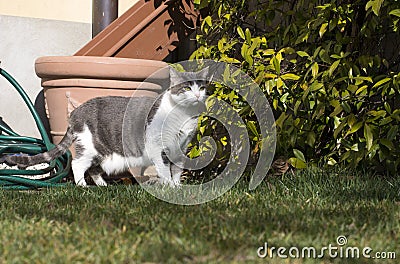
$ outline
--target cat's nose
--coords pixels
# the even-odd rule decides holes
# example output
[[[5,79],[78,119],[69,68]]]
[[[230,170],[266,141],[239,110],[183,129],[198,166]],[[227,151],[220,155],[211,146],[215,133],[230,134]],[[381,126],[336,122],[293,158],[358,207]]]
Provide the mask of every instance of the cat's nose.
[[[200,97],[200,93],[199,92],[195,92],[194,95],[197,97],[195,98],[199,98]]]

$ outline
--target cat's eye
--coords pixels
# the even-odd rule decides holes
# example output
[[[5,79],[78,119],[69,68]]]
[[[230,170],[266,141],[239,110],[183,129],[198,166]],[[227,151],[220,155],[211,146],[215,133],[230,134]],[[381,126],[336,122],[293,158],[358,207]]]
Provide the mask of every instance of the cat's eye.
[[[190,91],[191,89],[191,87],[184,87],[185,92],[186,91]]]
[[[199,89],[202,91],[206,89],[206,87],[205,86],[201,86]]]

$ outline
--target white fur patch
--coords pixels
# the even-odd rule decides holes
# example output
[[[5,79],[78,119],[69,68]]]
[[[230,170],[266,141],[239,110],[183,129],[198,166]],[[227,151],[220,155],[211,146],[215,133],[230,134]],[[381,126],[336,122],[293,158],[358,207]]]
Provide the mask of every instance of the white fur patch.
[[[75,158],[72,162],[72,168],[76,185],[86,186],[86,181],[85,183],[84,176],[85,172],[89,169],[92,163],[93,157],[95,157],[98,153],[95,148],[93,142],[93,137],[87,125],[84,125],[83,131],[76,134],[77,141],[83,148],[83,152],[79,158]]]
[[[90,157],[92,158],[93,157],[97,155],[98,153],[93,143],[93,138],[92,134],[89,129],[87,125],[85,124],[81,133],[77,133],[76,137],[79,144],[83,146],[84,150],[83,152],[83,156]]]
[[[145,161],[146,160],[141,157],[124,157],[116,153],[113,153],[113,154],[105,158],[103,162],[101,164],[102,169],[109,175],[110,174],[117,173],[125,171],[130,167],[134,167],[145,166]]]
[[[197,116],[199,113],[195,106],[189,109],[180,107],[175,104],[171,98],[171,94],[167,92],[162,100],[159,108],[147,130],[146,139],[151,146],[146,145],[147,153],[150,157],[153,152],[159,153],[163,149],[167,148],[172,152],[181,148],[182,144],[197,126]]]

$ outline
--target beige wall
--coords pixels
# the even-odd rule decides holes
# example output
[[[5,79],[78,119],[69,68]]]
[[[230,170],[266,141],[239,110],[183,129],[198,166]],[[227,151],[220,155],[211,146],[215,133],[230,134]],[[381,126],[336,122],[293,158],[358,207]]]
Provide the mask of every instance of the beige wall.
[[[38,111],[43,110],[43,99],[40,93],[42,89],[40,79],[36,76],[34,68],[34,62],[38,57],[47,56],[72,55],[86,43],[91,40],[91,24],[87,23],[33,18],[13,16],[0,15],[0,53],[1,67],[12,75],[21,85],[35,104]],[[24,135],[40,137],[31,115],[15,90],[1,76],[0,81],[0,117],[18,133]]]
[[[43,110],[43,101],[41,90],[40,80],[36,75],[34,69],[34,62],[39,56],[72,55],[91,39],[91,32],[92,0],[0,0],[0,53],[1,67],[7,71],[17,79],[35,104],[37,111]],[[4,79],[0,77],[0,117],[18,133],[29,136],[40,137],[38,132],[31,116],[20,97]],[[119,15],[124,12],[139,0],[119,0]]]
[[[92,0],[0,0],[0,15],[18,16],[25,17],[39,18],[69,21],[89,23],[91,22],[92,14]],[[131,6],[139,0],[119,0],[119,15],[123,14]]]

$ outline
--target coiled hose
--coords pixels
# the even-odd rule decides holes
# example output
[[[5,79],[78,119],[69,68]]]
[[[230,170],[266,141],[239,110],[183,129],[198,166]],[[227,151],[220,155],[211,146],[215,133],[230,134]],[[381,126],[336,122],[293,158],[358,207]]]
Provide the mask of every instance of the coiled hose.
[[[69,175],[71,160],[71,154],[68,150],[64,155],[52,161],[47,168],[36,170],[14,169],[0,169],[0,188],[9,189],[25,190],[46,187],[64,186],[66,184],[61,181]],[[41,121],[31,101],[24,90],[15,79],[0,67],[0,75],[4,77],[18,92],[28,107],[36,123],[42,139],[38,139],[19,135],[3,122],[0,122],[0,156],[18,154],[22,153],[26,154],[33,155],[47,151],[55,147],[51,142]],[[50,175],[39,179],[31,179],[35,176],[48,174]]]

